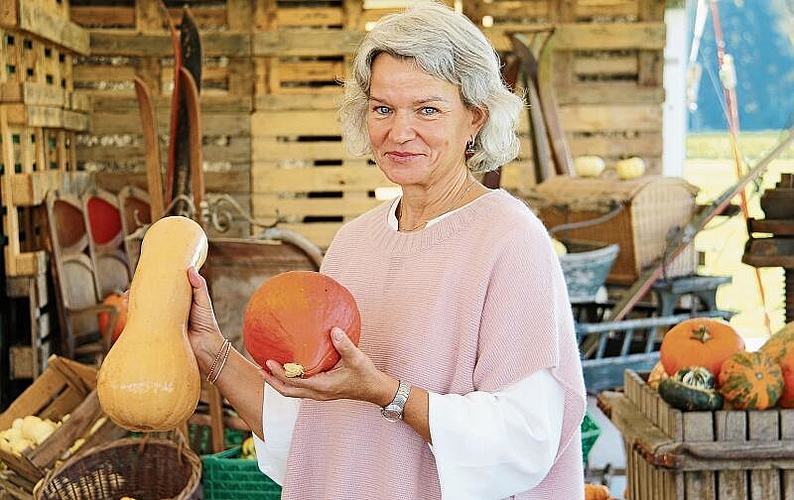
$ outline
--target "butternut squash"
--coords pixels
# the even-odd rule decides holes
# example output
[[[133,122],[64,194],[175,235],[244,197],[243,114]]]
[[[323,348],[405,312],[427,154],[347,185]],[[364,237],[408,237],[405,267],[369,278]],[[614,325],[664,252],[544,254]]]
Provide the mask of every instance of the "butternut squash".
[[[174,429],[188,419],[195,409],[200,395],[201,381],[196,359],[187,337],[187,324],[192,297],[192,290],[185,271],[192,265],[198,269],[205,261],[208,246],[206,235],[197,223],[186,217],[170,216],[158,220],[146,232],[142,245],[140,259],[132,280],[128,301],[127,321],[122,333],[109,352],[99,369],[97,387],[100,404],[105,412],[117,425],[132,431],[164,431]]]

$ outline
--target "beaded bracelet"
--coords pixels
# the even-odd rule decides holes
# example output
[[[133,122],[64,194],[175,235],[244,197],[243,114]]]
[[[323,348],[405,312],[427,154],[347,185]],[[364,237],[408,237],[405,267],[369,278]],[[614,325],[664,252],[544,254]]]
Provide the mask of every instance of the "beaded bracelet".
[[[221,347],[215,357],[207,372],[206,380],[209,382],[211,378],[213,372],[215,368],[220,360],[227,345],[230,345],[230,341],[224,337],[224,341]]]
[[[220,364],[214,377],[210,382],[213,386],[218,379],[227,361],[229,355],[232,348],[231,343],[227,341],[225,345],[225,351],[222,359]]]

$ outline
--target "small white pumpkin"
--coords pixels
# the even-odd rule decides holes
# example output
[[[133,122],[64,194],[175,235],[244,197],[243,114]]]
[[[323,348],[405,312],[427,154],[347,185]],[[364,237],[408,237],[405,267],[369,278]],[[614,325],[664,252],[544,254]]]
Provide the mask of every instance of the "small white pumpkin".
[[[577,175],[581,177],[597,177],[605,170],[605,162],[602,157],[593,155],[586,155],[584,156],[579,156],[574,159],[574,169]]]
[[[618,176],[622,179],[634,179],[640,177],[645,173],[646,166],[643,159],[635,156],[618,161],[615,166]]]
[[[567,248],[564,243],[560,241],[555,238],[552,238],[552,242],[556,255],[559,257],[566,255],[567,255],[568,251]]]

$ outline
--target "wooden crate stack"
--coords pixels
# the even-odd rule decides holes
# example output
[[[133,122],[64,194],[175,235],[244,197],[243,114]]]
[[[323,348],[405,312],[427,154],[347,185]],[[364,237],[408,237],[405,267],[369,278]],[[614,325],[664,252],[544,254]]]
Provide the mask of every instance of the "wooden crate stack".
[[[625,444],[627,471],[627,500],[643,500],[651,498],[663,500],[697,499],[702,500],[788,500],[794,498],[794,410],[774,408],[762,411],[703,411],[683,412],[670,407],[646,382],[647,375],[628,370],[624,373],[624,393],[606,391],[599,394],[599,404],[621,433]]]
[[[322,1],[223,0],[212,3],[186,1],[199,25],[205,57],[202,90],[206,191],[230,194],[264,223],[272,220],[277,209],[284,222],[281,226],[298,231],[325,248],[341,224],[380,202],[374,193],[390,184],[367,158],[352,158],[345,155],[336,113],[341,95],[339,80],[344,78],[351,56],[370,22],[411,2],[401,1],[326,0]],[[575,155],[598,154],[610,162],[634,154],[647,160],[649,173],[659,173],[662,147],[663,55],[665,40],[663,0],[462,0],[462,8],[483,30],[501,53],[510,50],[505,33],[554,26],[554,71],[561,121]],[[138,74],[155,90],[163,152],[167,150],[168,105],[173,73],[172,51],[157,0],[137,0],[133,6],[106,5],[72,6],[71,19],[91,32],[91,57],[80,58],[74,69],[76,86],[95,98],[91,133],[79,135],[78,162],[98,172],[98,184],[113,191],[125,184],[145,185],[144,160],[132,80]],[[502,186],[518,192],[535,184],[526,120],[522,118],[522,156],[503,170]],[[181,9],[170,9],[176,23]]]
[[[171,93],[173,86],[174,52],[164,17],[156,0],[140,0],[131,5],[120,5],[116,2],[92,2],[92,6],[72,5],[70,18],[91,33],[91,55],[77,59],[74,71],[76,87],[93,99],[92,128],[78,137],[78,163],[96,174],[97,184],[115,193],[128,184],[146,188],[145,161],[140,117],[133,82],[135,76],[142,78],[150,88],[156,113],[162,165],[166,165],[169,140]],[[250,196],[250,116],[252,112],[253,66],[250,55],[251,0],[229,0],[225,3],[199,3],[190,7],[199,27],[204,58],[201,94],[205,183],[207,192],[231,194],[241,205],[248,207]],[[181,21],[182,8],[171,8],[168,12],[176,25]],[[236,224],[229,234],[247,234],[249,227]]]
[[[6,0],[0,10],[0,144],[2,148],[0,159],[0,198],[2,202],[6,286],[9,297],[29,300],[30,342],[11,347],[11,378],[35,378],[45,366],[49,352],[48,337],[52,320],[46,311],[48,291],[47,263],[44,240],[46,234],[43,204],[48,189],[66,186],[77,181],[75,134],[87,130],[89,121],[89,101],[73,91],[73,58],[90,50],[88,33],[69,20],[68,2],[61,0]]]
[[[515,32],[529,34],[536,30],[553,29],[553,81],[559,108],[559,118],[574,157],[582,155],[598,155],[603,157],[609,167],[622,157],[639,156],[646,160],[648,173],[661,173],[662,139],[662,105],[665,99],[663,81],[665,34],[664,13],[666,2],[662,0],[497,0],[490,2],[463,0],[463,12],[478,23],[500,53],[511,51],[511,45],[505,33]],[[503,185],[509,189],[521,191],[535,182],[531,162],[524,161],[504,168]],[[526,141],[521,149],[530,151]]]

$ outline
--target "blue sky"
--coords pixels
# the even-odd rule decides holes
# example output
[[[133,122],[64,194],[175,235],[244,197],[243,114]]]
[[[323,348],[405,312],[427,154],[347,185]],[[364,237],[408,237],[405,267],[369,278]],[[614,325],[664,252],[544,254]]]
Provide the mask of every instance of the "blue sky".
[[[723,35],[727,52],[734,56],[736,68],[740,126],[741,130],[775,130],[794,125],[794,0],[719,0],[718,4]],[[726,129],[723,107],[724,100],[717,70],[717,49],[715,41],[713,20],[709,11],[697,59],[703,68],[698,93],[697,110],[689,113],[689,130],[693,132]],[[696,0],[689,0],[690,32],[694,27]]]

